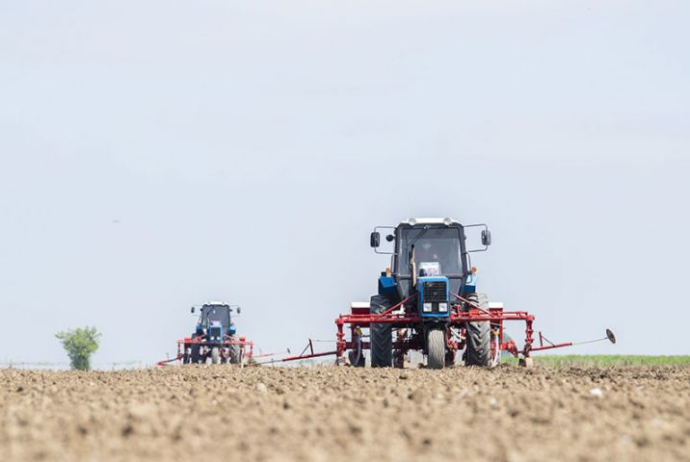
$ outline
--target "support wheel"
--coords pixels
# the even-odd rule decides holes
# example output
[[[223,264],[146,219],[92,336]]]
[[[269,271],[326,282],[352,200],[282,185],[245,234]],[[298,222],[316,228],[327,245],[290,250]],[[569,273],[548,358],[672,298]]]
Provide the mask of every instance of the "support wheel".
[[[465,365],[472,366],[489,367],[491,358],[491,333],[490,322],[467,322],[466,337]],[[467,300],[477,305],[482,309],[488,311],[489,307],[487,294],[475,293],[467,295]]]
[[[365,358],[362,343],[361,329],[357,328],[357,332],[354,336],[353,340],[354,348],[348,352],[348,359],[350,364],[354,367],[365,367]]]
[[[351,366],[362,368],[360,367],[365,367],[365,358],[361,352],[358,355],[358,352],[354,350],[350,350],[348,354],[348,359]]]
[[[428,330],[427,335],[427,347],[428,369],[443,369],[446,361],[446,340],[445,329],[439,328]]]
[[[211,352],[211,363],[214,364],[220,364],[220,350],[218,347],[214,347]]]
[[[402,369],[405,365],[405,354],[403,354],[403,352],[399,350],[395,350],[394,354],[393,355],[393,367]]]
[[[371,323],[370,328],[370,340],[371,362],[371,367],[391,367],[392,363],[392,328],[390,323]],[[384,312],[393,306],[387,297],[376,295],[371,297],[370,306],[370,314],[378,314]]]
[[[446,367],[452,367],[455,365],[456,357],[456,350],[454,349],[448,348],[446,354],[446,361],[445,363]]]

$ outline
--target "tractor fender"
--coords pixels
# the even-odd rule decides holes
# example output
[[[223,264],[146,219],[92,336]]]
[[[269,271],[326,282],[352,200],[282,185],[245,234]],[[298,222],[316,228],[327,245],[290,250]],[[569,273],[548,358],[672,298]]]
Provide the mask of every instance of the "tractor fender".
[[[397,284],[395,280],[392,276],[380,276],[378,283],[378,291],[379,295],[390,297],[394,297],[397,296]]]

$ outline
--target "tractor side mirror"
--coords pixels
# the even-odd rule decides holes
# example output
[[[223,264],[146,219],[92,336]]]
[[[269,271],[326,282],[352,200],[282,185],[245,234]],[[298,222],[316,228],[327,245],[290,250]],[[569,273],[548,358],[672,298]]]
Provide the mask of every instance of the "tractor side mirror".
[[[372,232],[370,236],[370,246],[373,248],[378,248],[380,245],[380,233],[378,232]]]
[[[492,238],[491,231],[487,230],[483,230],[481,234],[481,240],[483,245],[487,247],[491,245],[492,241]]]
[[[191,307],[191,313],[194,314],[195,312],[195,307]]]
[[[395,240],[395,236],[392,234],[390,234],[386,236],[386,241],[389,242],[393,242]]]

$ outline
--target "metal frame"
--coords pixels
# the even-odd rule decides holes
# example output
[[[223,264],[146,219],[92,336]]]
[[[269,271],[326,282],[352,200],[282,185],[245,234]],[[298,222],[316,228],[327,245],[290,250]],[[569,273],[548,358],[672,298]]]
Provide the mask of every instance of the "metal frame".
[[[377,233],[381,234],[379,230],[387,229],[391,229],[395,232],[396,228],[398,227],[390,226],[377,226],[374,228],[374,232],[379,232]],[[385,255],[397,255],[397,248],[395,252],[380,251],[378,249],[378,247],[375,247],[374,250],[375,253]]]
[[[240,365],[246,360],[250,360],[254,357],[253,352],[254,343],[241,336],[237,338],[225,334],[223,342],[213,342],[205,340],[205,335],[197,337],[186,337],[178,341],[177,357],[171,359],[160,361],[156,364],[160,366],[177,361],[184,362],[185,357],[187,350],[194,346],[204,347],[210,349],[218,347],[220,350],[221,359],[226,360],[230,359],[229,350],[232,345],[240,345]]]
[[[539,345],[535,346],[533,323],[536,317],[525,311],[506,311],[502,308],[490,308],[486,310],[457,294],[451,293],[452,297],[458,301],[452,305],[448,318],[444,321],[448,328],[447,343],[449,358],[454,358],[456,352],[465,348],[465,327],[468,322],[490,322],[492,335],[491,348],[491,366],[499,364],[501,354],[505,351],[520,359],[520,365],[527,366],[531,364],[531,354],[534,352],[577,345],[573,342],[559,343],[552,343],[539,332]],[[337,327],[336,342],[336,350],[324,352],[315,352],[311,339],[300,355],[269,361],[269,363],[294,361],[336,355],[336,364],[343,365],[348,364],[347,351],[360,352],[370,348],[370,343],[364,340],[363,329],[368,329],[372,323],[387,323],[398,329],[399,334],[411,328],[417,328],[417,334],[412,336],[399,335],[393,342],[395,355],[393,361],[402,366],[402,357],[410,350],[424,350],[424,327],[440,324],[430,322],[419,315],[414,307],[417,296],[416,292],[380,314],[370,313],[368,308],[352,307],[350,314],[342,314],[334,321]],[[523,348],[519,349],[513,340],[506,341],[504,337],[504,324],[508,321],[525,321],[525,339]],[[346,339],[346,325],[350,333],[350,339]],[[467,310],[463,310],[463,305],[471,307]],[[454,336],[453,329],[460,334]]]
[[[465,229],[470,228],[483,228],[483,230],[488,232],[489,230],[488,225],[483,223],[478,223],[480,224],[463,225],[464,230]],[[489,249],[489,245],[484,245],[484,247],[478,249],[466,250],[467,254],[471,253],[484,252],[488,250]]]
[[[450,294],[459,301],[470,306],[470,310],[464,311],[460,302],[452,305],[449,315],[445,322],[447,326],[460,331],[460,338],[457,342],[451,334],[447,336],[448,351],[452,353],[465,348],[465,325],[469,322],[490,322],[492,327],[492,356],[497,362],[498,356],[504,350],[515,356],[530,357],[530,352],[570,345],[566,344],[533,347],[534,337],[533,323],[536,317],[525,311],[506,311],[502,308],[491,308],[487,311],[468,300],[456,294]],[[345,357],[346,351],[354,349],[360,343],[365,350],[370,348],[369,342],[362,342],[358,332],[374,323],[386,323],[399,328],[421,327],[429,323],[413,309],[404,309],[418,297],[416,293],[380,314],[369,313],[360,308],[354,308],[350,314],[340,315],[335,322],[337,326],[336,353],[338,363],[346,362]],[[525,321],[525,343],[523,349],[519,351],[513,341],[504,341],[504,325],[505,321]],[[394,343],[396,354],[403,355],[412,350],[424,350],[423,339],[418,335],[407,338],[400,336]],[[350,341],[346,340],[345,325],[350,327]]]

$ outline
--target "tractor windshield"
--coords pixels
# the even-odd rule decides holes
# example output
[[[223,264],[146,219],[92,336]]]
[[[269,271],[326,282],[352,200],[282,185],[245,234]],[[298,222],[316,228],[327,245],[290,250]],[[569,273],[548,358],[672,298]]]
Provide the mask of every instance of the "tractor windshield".
[[[460,229],[451,227],[416,227],[414,228],[403,228],[400,232],[400,242],[398,262],[398,271],[401,276],[410,276],[410,246],[414,244],[415,252],[415,258],[418,276],[463,276],[463,265]]]
[[[206,305],[202,307],[202,314],[200,322],[201,325],[206,328],[213,324],[219,324],[226,327],[230,326],[230,316],[229,307],[224,305]]]

